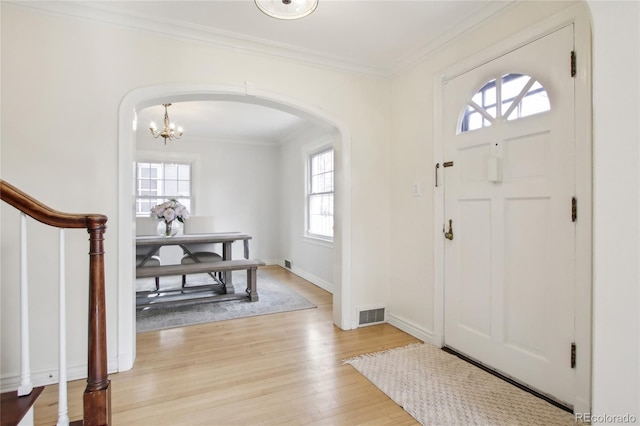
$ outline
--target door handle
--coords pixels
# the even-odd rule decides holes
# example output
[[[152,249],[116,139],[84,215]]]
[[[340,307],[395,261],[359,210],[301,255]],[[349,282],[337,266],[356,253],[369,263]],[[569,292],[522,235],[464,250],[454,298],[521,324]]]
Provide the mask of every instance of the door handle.
[[[445,238],[451,240],[453,240],[453,235],[454,237],[452,225],[452,221],[450,218],[449,223],[449,228],[448,232],[445,232],[444,235]]]

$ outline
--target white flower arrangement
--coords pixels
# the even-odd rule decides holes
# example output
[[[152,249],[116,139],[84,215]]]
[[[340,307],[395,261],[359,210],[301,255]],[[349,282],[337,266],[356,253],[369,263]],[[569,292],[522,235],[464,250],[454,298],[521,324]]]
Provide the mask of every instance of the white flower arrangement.
[[[160,220],[164,220],[165,223],[169,224],[177,219],[178,221],[182,223],[189,218],[189,212],[186,207],[174,199],[170,199],[161,204],[157,205],[151,209],[151,214],[155,217]]]

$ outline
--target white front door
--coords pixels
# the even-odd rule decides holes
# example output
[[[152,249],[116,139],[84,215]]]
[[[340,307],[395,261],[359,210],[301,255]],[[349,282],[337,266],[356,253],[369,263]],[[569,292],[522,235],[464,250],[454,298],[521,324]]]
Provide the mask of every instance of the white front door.
[[[573,48],[573,26],[568,26],[444,83],[444,158],[445,226],[443,230],[445,240],[445,345],[568,405],[573,405],[575,397],[575,380],[571,362],[571,350],[574,337],[575,225],[572,219],[572,198],[575,194],[574,81],[571,75],[570,59]]]

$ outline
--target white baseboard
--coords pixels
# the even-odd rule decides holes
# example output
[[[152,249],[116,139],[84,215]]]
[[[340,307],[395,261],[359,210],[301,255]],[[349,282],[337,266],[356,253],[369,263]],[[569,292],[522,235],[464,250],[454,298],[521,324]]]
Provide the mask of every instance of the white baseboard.
[[[433,344],[433,333],[418,326],[411,322],[393,314],[389,312],[387,314],[387,322],[397,328],[427,343]]]
[[[31,373],[31,380],[34,387],[43,386],[58,383],[58,369],[53,370],[33,371]],[[13,391],[19,388],[20,380],[20,374],[2,377],[2,385],[0,389],[3,392]],[[67,373],[68,381],[79,380],[87,377],[87,367],[86,366],[76,366],[68,368]]]
[[[123,353],[118,355],[118,359],[117,366],[114,370],[120,372],[127,371],[133,368],[134,364],[134,358],[131,352]],[[111,364],[109,364],[109,368],[111,371]]]
[[[444,346],[444,337],[443,335],[438,333],[434,333],[432,336],[432,341],[431,343],[435,346],[439,348],[443,348]]]
[[[297,267],[287,268],[284,263],[284,260],[280,259],[262,259],[267,266],[277,265],[282,267],[290,271],[296,275],[329,292],[333,295],[334,289],[333,284],[322,279]]]
[[[333,295],[334,290],[333,288],[333,284],[326,281],[297,267],[290,268],[292,269],[287,268],[293,273],[308,281],[317,286],[327,291]]]
[[[591,413],[591,406],[590,401],[584,399],[577,396],[574,405],[574,413]]]
[[[268,265],[277,265],[282,267],[290,271],[296,275],[329,292],[333,295],[333,284],[322,279],[297,267],[287,268],[284,263],[284,260],[280,259],[272,259],[268,260],[262,260]]]
[[[57,368],[50,370],[31,371],[31,380],[34,387],[55,384],[59,383],[59,372]],[[87,378],[87,373],[88,367],[85,363],[84,365],[69,366],[67,370],[67,380],[68,382]],[[0,380],[1,384],[0,388],[0,392],[4,392],[13,391],[17,389],[20,383],[20,374],[3,377]],[[112,374],[117,372],[117,360],[113,359],[108,361],[108,374]]]

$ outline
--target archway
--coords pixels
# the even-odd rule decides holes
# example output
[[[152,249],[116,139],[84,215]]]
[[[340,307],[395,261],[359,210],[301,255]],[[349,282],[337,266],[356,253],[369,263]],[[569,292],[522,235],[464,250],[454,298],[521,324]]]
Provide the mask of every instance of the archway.
[[[168,102],[193,101],[234,101],[262,105],[294,114],[316,123],[331,126],[336,129],[335,144],[336,195],[335,206],[335,234],[333,250],[333,311],[334,323],[343,330],[352,328],[349,314],[351,305],[349,280],[350,272],[350,193],[350,133],[345,124],[324,112],[299,100],[257,89],[250,85],[224,85],[175,83],[135,89],[124,97],[119,112],[118,234],[118,355],[117,371],[125,371],[133,367],[136,351],[135,306],[134,288],[135,282],[133,208],[133,168],[136,146],[136,112],[150,106]]]

